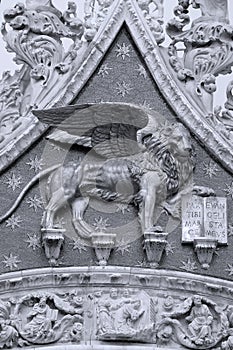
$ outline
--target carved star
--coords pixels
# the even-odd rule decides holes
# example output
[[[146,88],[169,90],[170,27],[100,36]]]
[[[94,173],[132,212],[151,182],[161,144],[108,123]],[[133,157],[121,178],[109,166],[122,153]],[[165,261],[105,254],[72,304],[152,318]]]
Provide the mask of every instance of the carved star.
[[[121,245],[116,249],[116,253],[117,252],[121,253],[122,257],[126,252],[129,252],[130,246],[129,242],[128,244]]]
[[[122,45],[118,44],[117,45],[117,49],[115,50],[117,54],[117,57],[121,57],[124,61],[126,57],[130,57],[130,50],[128,45],[126,45],[123,41]]]
[[[224,190],[228,196],[230,196],[233,200],[233,180],[230,185],[226,184],[226,188]]]
[[[217,174],[219,171],[217,166],[214,162],[210,161],[209,163],[204,163],[203,166],[204,175],[210,178],[212,178],[217,175]]]
[[[83,243],[82,244],[78,238],[77,240],[73,240],[75,241],[70,244],[73,244],[73,250],[76,250],[76,248],[79,252],[80,253],[83,251],[87,251],[86,247]]]
[[[109,220],[108,218],[104,219],[104,218],[100,216],[99,218],[95,218],[95,223],[92,225],[95,227],[95,231],[100,232],[105,232],[110,225],[108,222]]]
[[[99,75],[102,77],[109,75],[109,71],[113,69],[114,68],[108,67],[108,64],[103,64],[100,68],[98,72],[98,76]]]
[[[117,86],[116,88],[118,95],[122,95],[120,96],[125,97],[128,93],[129,95],[129,91],[132,90],[131,86],[127,83],[124,81],[120,82],[122,83],[117,82]]]
[[[13,269],[18,267],[18,264],[22,261],[18,260],[18,256],[14,256],[11,252],[9,256],[5,256],[4,254],[4,259],[6,259],[1,262],[5,264],[6,265],[3,267],[11,269],[9,270],[13,270]]]
[[[196,262],[193,262],[190,257],[189,259],[188,257],[187,261],[182,261],[180,262],[184,265],[180,267],[182,269],[189,272],[192,271],[190,272],[197,270]]]
[[[19,229],[20,225],[21,221],[22,223],[21,217],[19,215],[17,216],[13,214],[10,218],[6,220],[6,227],[10,227],[13,231],[17,226]]]
[[[233,264],[227,264],[228,267],[224,270],[227,272],[228,272],[229,276],[232,276],[233,274]]]
[[[17,189],[15,188],[19,188],[21,183],[21,176],[16,176],[15,173],[11,173],[11,175],[7,175],[6,178],[7,178],[6,183],[8,187],[9,188],[10,188],[14,191]]]
[[[118,206],[117,207],[116,212],[120,212],[124,215],[126,212],[130,212],[130,210],[129,205],[121,203],[116,205]]]
[[[28,248],[32,248],[33,252],[34,251],[42,246],[41,245],[40,237],[38,237],[35,233],[33,234],[27,234],[28,238],[28,239],[24,241],[27,243],[28,243]]]
[[[33,208],[36,213],[38,208],[43,208],[43,201],[36,195],[33,197],[29,197],[26,202],[29,204],[29,208]]]
[[[176,247],[175,243],[173,242],[167,242],[167,244],[165,248],[165,252],[167,256],[170,254],[174,254],[174,250]]]
[[[34,159],[30,158],[29,161],[30,162],[25,163],[30,166],[30,170],[34,170],[36,172],[40,171],[41,169],[42,171],[42,166],[44,165],[42,161],[42,159],[38,159],[37,154]]]
[[[143,76],[145,80],[147,77],[147,73],[144,67],[142,66],[144,65],[138,64],[138,68],[136,68],[136,72],[137,71],[139,76]]]

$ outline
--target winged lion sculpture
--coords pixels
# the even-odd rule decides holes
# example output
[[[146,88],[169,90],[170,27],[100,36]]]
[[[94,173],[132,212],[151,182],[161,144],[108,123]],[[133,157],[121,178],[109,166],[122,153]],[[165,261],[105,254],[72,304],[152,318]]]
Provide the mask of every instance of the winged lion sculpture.
[[[71,206],[73,225],[82,237],[91,237],[90,228],[84,220],[84,214],[88,206],[90,198],[97,198],[108,202],[113,201],[117,203],[133,203],[138,206],[140,223],[143,232],[152,230],[155,224],[154,214],[157,207],[162,207],[174,214],[171,209],[183,193],[192,190],[192,177],[194,166],[194,154],[189,133],[181,123],[170,123],[158,113],[135,105],[123,103],[101,103],[99,104],[73,105],[65,107],[33,111],[39,120],[56,128],[49,137],[52,141],[59,141],[70,145],[75,144],[83,146],[91,151],[91,158],[87,156],[77,161],[62,165],[56,165],[43,171],[32,179],[20,195],[12,207],[1,220],[10,215],[16,208],[30,187],[41,177],[50,173],[48,180],[48,203],[45,209],[43,227],[51,229],[54,225],[54,218],[58,210],[69,202]]]

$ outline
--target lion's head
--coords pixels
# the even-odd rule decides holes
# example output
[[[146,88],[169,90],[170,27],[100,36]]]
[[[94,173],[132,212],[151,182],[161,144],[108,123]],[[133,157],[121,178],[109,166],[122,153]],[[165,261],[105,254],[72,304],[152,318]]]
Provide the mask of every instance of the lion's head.
[[[165,124],[155,132],[148,137],[144,143],[148,150],[152,153],[163,172],[167,175],[167,192],[168,196],[175,194],[190,181],[194,168],[194,149],[191,142],[191,138],[189,133],[182,124],[175,123],[177,124]]]

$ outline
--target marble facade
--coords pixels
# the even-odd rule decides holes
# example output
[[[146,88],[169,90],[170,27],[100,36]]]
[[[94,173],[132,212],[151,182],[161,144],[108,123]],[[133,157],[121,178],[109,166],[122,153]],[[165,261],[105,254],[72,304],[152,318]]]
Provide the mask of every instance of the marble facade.
[[[4,71],[0,84],[0,147],[1,193],[0,218],[1,234],[0,267],[0,348],[110,350],[125,349],[208,349],[231,350],[233,346],[233,266],[232,253],[233,221],[231,215],[233,205],[232,82],[228,83],[222,105],[216,105],[215,92],[222,88],[217,77],[230,77],[232,64],[232,42],[233,28],[229,22],[227,0],[178,0],[173,12],[175,16],[167,21],[163,15],[167,0],[87,0],[80,17],[78,3],[68,0],[65,12],[54,6],[53,1],[24,0],[5,11],[2,32],[8,50],[14,53],[19,68],[14,74]]]

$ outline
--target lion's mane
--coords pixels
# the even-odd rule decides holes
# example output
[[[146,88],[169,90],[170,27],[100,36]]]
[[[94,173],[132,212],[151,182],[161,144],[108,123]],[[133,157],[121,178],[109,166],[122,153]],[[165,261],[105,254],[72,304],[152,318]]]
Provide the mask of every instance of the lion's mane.
[[[155,164],[159,165],[160,169],[165,173],[167,177],[166,181],[167,193],[167,197],[174,195],[176,193],[189,183],[195,166],[195,152],[193,147],[191,143],[190,136],[184,127],[180,124],[172,125],[168,126],[166,125],[160,129],[149,138],[146,145],[149,152],[153,154]],[[184,158],[182,162],[176,157],[176,152],[179,151],[178,144],[176,149],[171,147],[171,143],[174,144],[174,135],[177,130],[181,132],[186,139],[186,141],[190,146],[190,152],[188,153],[186,158]]]

